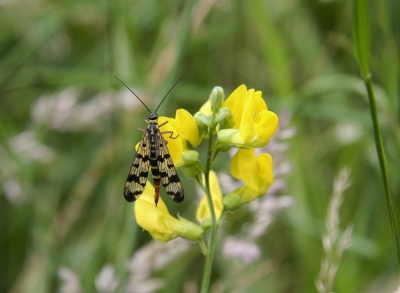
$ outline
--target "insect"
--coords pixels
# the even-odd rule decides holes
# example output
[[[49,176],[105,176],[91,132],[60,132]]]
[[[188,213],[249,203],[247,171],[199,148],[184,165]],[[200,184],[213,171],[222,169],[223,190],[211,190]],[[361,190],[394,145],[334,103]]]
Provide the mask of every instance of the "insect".
[[[184,75],[182,75],[166,94],[155,111],[151,112],[149,108],[144,103],[126,84],[122,82],[119,78],[115,77],[117,79],[134,94],[150,113],[147,120],[148,126],[146,129],[137,129],[144,133],[139,145],[138,149],[127,178],[124,189],[124,197],[128,202],[132,202],[138,199],[145,189],[148,175],[150,168],[155,188],[155,196],[154,194],[155,207],[158,203],[160,190],[160,182],[161,182],[167,194],[177,203],[182,202],[184,198],[184,191],[167,146],[167,142],[162,134],[170,134],[169,138],[177,139],[178,135],[173,137],[173,131],[160,131],[161,127],[168,123],[168,120],[159,125],[157,111],[162,103],[171,91]]]

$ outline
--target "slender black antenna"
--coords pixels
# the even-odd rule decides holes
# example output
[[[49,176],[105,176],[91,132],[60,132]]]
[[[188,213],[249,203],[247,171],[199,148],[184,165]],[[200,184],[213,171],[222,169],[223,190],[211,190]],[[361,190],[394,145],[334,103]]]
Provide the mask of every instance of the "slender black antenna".
[[[133,93],[144,106],[150,113],[152,113],[151,111],[145,104],[132,90],[122,81],[118,78],[119,77],[113,76],[122,83],[129,91]]]
[[[155,113],[157,113],[157,111],[165,99],[172,90],[176,85],[183,77],[186,74],[184,73],[175,83],[167,93],[162,100],[159,105],[154,112]],[[151,111],[137,95],[122,81],[118,78],[119,77],[113,76],[122,83],[129,91],[135,95],[138,99],[150,113],[152,113]]]
[[[184,73],[175,83],[167,93],[162,100],[159,105],[156,109],[154,113],[157,113],[157,111],[165,99],[172,90],[176,85],[183,77],[186,74]]]

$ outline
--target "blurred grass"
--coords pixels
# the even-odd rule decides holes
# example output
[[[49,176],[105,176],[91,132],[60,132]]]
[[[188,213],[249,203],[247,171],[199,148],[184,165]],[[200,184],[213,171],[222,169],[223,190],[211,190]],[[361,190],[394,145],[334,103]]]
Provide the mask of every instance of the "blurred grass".
[[[242,83],[262,91],[270,109],[276,112],[283,108],[293,113],[292,126],[298,130],[287,156],[295,166],[287,180],[289,194],[295,197],[297,205],[281,216],[260,244],[264,256],[258,267],[264,268],[267,261],[274,261],[272,272],[252,284],[250,292],[264,292],[266,285],[270,292],[314,292],[322,253],[321,237],[333,179],[340,168],[350,166],[352,185],[345,194],[341,217],[341,224],[354,223],[354,244],[344,255],[334,287],[337,292],[393,292],[398,272],[378,162],[373,147],[372,125],[368,112],[368,102],[352,46],[352,4],[346,1],[235,1],[125,1],[5,1],[0,4],[0,93],[0,149],[2,193],[0,199],[1,237],[0,287],[2,292],[57,292],[62,284],[57,271],[66,266],[78,275],[84,292],[95,292],[94,280],[106,263],[114,264],[122,285],[127,277],[126,263],[136,250],[151,239],[136,226],[132,206],[123,200],[122,189],[140,134],[136,129],[143,126],[147,113],[133,96],[127,96],[113,76],[117,76],[133,88],[152,110],[180,73],[187,73],[159,111],[160,115],[173,116],[176,108],[183,107],[194,113],[205,100],[215,85],[223,86],[226,94]],[[398,0],[371,2],[371,69],[377,97],[377,110],[381,125],[395,210],[398,219],[400,182],[398,174],[400,158],[399,87],[400,82]],[[79,118],[71,119],[69,129],[56,128],[50,119],[39,124],[31,115],[39,98],[58,93],[67,88],[80,89],[78,106],[104,95],[113,101],[106,115],[94,118],[94,126],[80,128],[74,124]],[[178,280],[167,272],[159,272],[160,277],[166,277],[173,288],[182,288],[180,282],[200,280],[198,251],[192,249],[192,262],[175,262],[173,269],[186,277]],[[195,192],[190,192],[182,206],[170,205],[171,211],[193,220]],[[233,274],[217,249],[214,281]],[[15,143],[15,137],[28,130],[33,135],[31,140]],[[184,179],[185,189],[190,191],[194,182]],[[256,265],[247,271],[250,277],[258,271]],[[83,116],[90,120],[93,114],[87,110]],[[247,219],[243,214],[237,213],[238,221]],[[38,148],[38,144],[49,148],[52,152]]]

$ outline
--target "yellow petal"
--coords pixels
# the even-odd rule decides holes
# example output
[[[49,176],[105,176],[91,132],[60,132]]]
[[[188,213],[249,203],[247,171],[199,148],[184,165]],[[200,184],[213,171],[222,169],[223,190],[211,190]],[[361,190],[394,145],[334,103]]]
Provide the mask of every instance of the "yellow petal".
[[[240,124],[240,135],[243,139],[245,142],[249,142],[254,137],[256,133],[254,127],[254,119],[256,115],[255,110],[255,94],[254,89],[250,89],[246,94],[244,98],[244,104],[242,110],[242,118]]]
[[[239,128],[243,110],[243,103],[245,95],[247,91],[247,89],[245,85],[241,85],[233,91],[231,95],[228,98],[223,104],[222,106],[226,106],[227,107],[231,110],[234,120],[235,123],[234,128]]]
[[[181,158],[183,152],[183,148],[182,137],[179,135],[180,131],[179,126],[174,119],[162,116],[160,117],[159,118],[159,125],[160,125],[166,121],[168,121],[168,123],[162,126],[160,129],[161,132],[164,133],[163,136],[166,140],[168,142],[167,145],[169,151],[173,161],[175,163],[179,162]]]
[[[211,101],[209,100],[207,100],[207,102],[201,106],[201,107],[199,111],[205,114],[210,114],[211,112]]]
[[[255,149],[239,149],[236,155],[238,156],[238,162],[240,173],[240,178],[242,179],[246,186],[250,187],[251,189],[258,190],[260,186],[257,167],[257,161],[255,155]]]
[[[218,178],[215,172],[211,171],[210,174],[210,183],[211,195],[215,213],[216,214],[216,218],[219,219],[223,209],[222,200],[222,194],[219,183]],[[203,223],[203,221],[209,218],[210,218],[210,212],[206,194],[205,193],[200,201],[200,202],[196,211],[196,219],[199,223]]]
[[[187,111],[183,109],[179,109],[176,111],[176,115],[175,117],[176,121],[180,126],[181,130],[181,134],[183,138],[190,142],[190,143],[193,147],[197,147],[198,146],[200,142],[200,138],[198,128],[195,120],[191,114]]]
[[[277,115],[273,112],[265,110],[262,110],[257,116],[255,120],[254,121],[255,130],[257,135],[257,138],[265,145],[269,140],[275,133],[277,129],[278,125],[278,119]]]
[[[273,178],[273,172],[272,174],[273,162],[272,158],[268,153],[264,153],[256,157],[254,149],[239,149],[236,154],[232,157],[230,168],[232,176],[243,181],[245,185],[257,194],[257,196],[261,196],[265,194],[268,188],[272,184]]]
[[[272,183],[273,181],[273,160],[270,154],[266,153],[263,153],[257,157],[257,163],[258,177],[260,178],[259,195],[261,196],[265,194]]]
[[[249,202],[254,200],[255,199],[259,196],[260,196],[259,192],[250,188],[247,186],[245,186],[242,191],[242,196],[240,202],[241,206],[242,205]]]
[[[262,111],[263,110],[268,110],[267,105],[263,98],[262,97],[262,92],[260,91],[256,91],[255,94],[256,112],[258,113]]]
[[[185,232],[185,228],[179,220],[170,215],[166,206],[161,197],[159,199],[158,206],[155,208],[154,199],[154,188],[148,181],[145,190],[139,199],[135,203],[135,214],[138,225],[151,234],[154,239],[165,242],[170,240]]]

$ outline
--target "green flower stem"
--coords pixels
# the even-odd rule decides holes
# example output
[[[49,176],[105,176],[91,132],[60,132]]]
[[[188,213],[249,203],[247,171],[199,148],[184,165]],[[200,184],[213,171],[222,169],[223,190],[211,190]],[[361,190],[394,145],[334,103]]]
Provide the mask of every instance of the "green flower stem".
[[[212,159],[210,160],[211,162],[210,161],[210,166],[212,166],[216,159],[219,153],[218,149],[213,155]]]
[[[201,175],[199,176],[194,177],[199,187],[205,192],[206,192],[206,189],[202,181]]]
[[[200,246],[201,252],[204,253],[202,254],[206,256],[208,252],[208,251],[203,239],[200,239],[198,242],[199,248]]]
[[[400,268],[400,246],[399,242],[398,231],[395,219],[393,205],[392,196],[390,188],[388,176],[387,172],[386,161],[382,140],[377,114],[375,98],[371,78],[371,74],[364,76],[364,80],[368,95],[373,126],[375,142],[378,157],[386,196],[388,207],[391,226],[393,238],[397,255],[397,261]]]
[[[201,293],[207,293],[209,289],[212,267],[215,252],[216,244],[216,239],[218,227],[217,225],[216,216],[213,204],[211,195],[210,180],[210,174],[212,162],[211,160],[212,156],[212,147],[213,143],[214,127],[211,125],[209,133],[209,140],[208,147],[207,162],[205,172],[205,176],[206,194],[209,207],[210,210],[211,222],[210,236],[208,246],[208,253],[206,254],[206,258],[201,288]],[[213,125],[213,123],[210,124]]]

